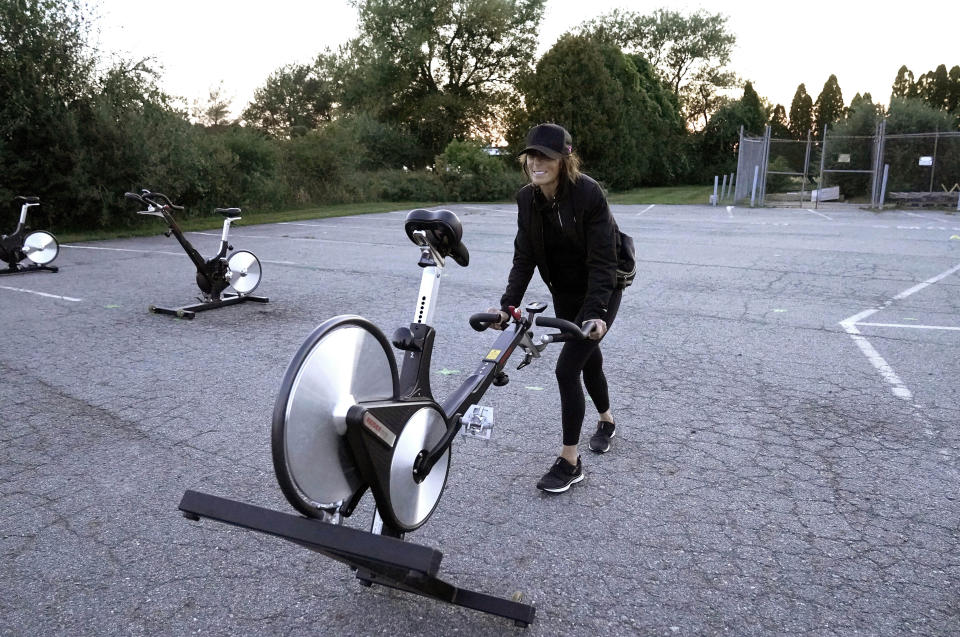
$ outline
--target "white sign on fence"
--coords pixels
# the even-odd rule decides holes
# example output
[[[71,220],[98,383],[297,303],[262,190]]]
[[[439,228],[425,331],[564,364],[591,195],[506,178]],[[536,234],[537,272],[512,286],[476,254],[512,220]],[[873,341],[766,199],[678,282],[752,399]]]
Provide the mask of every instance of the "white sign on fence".
[[[839,154],[838,157],[838,163],[850,163],[851,161],[851,155],[849,154]]]
[[[839,186],[834,187],[831,187],[820,190],[813,190],[811,193],[811,201],[826,201],[839,200],[840,192]]]
[[[919,159],[919,166],[933,166],[933,156],[921,156]]]

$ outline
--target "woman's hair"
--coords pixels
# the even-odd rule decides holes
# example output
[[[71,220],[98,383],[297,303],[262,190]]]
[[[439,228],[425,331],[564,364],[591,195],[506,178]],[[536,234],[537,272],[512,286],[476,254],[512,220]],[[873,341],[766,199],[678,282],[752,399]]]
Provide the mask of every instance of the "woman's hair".
[[[580,167],[582,162],[576,152],[572,151],[569,155],[563,156],[558,160],[561,162],[560,171],[561,177],[565,176],[572,184],[576,183],[581,174]],[[530,180],[530,175],[527,167],[526,158],[528,153],[521,153],[518,159],[521,164],[525,176]]]

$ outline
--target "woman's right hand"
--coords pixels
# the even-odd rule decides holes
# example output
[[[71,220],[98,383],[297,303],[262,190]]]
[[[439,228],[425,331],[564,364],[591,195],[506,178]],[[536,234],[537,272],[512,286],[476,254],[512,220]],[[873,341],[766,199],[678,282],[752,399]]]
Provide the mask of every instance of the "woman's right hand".
[[[509,318],[509,314],[504,310],[497,308],[488,308],[487,312],[493,314],[498,314],[500,318],[498,322],[491,323],[489,327],[496,330],[504,330],[508,324]]]

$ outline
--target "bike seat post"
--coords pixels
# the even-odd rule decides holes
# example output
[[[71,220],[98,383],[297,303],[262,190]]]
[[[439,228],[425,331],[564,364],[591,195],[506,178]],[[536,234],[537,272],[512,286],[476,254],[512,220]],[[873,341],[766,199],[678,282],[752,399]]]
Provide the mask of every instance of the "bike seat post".
[[[28,208],[39,205],[39,203],[31,202],[26,202],[22,205],[21,210],[19,225],[21,226],[25,225],[27,216]]]
[[[444,260],[428,242],[423,231],[414,231],[415,242],[421,247],[421,258],[419,264],[423,269],[413,322],[421,324],[432,324],[433,316],[437,303],[438,291],[444,265]]]
[[[227,243],[229,234],[230,226],[233,220],[238,220],[242,217],[226,217],[224,220],[221,240],[223,243]]]

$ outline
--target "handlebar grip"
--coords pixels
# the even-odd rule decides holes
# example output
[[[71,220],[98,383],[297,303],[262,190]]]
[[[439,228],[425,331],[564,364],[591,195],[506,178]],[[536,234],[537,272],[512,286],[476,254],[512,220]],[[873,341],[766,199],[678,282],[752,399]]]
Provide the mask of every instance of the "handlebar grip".
[[[123,196],[127,199],[134,200],[139,202],[143,201],[141,196],[139,194],[131,192],[125,192]]]
[[[478,313],[470,316],[469,321],[470,326],[476,331],[480,332],[486,330],[490,325],[499,321],[500,319],[500,315],[495,313]]]
[[[544,335],[552,342],[562,342],[587,339],[591,327],[586,327],[582,328],[571,322],[563,319],[545,316],[538,316],[536,319],[536,325],[543,327],[559,329],[561,333]]]

